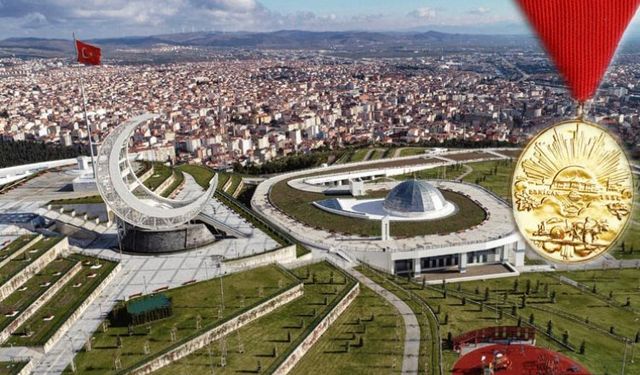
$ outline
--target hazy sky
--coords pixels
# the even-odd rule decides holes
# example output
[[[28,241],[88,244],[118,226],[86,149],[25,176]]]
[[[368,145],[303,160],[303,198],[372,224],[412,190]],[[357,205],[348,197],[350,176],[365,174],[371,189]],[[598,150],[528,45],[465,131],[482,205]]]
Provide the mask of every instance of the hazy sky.
[[[69,38],[73,30],[82,38],[131,36],[190,31],[268,31],[284,29],[329,30],[410,31],[434,30],[465,33],[503,33],[518,34],[527,33],[528,29],[513,1],[509,0],[0,0],[0,38],[33,36]]]

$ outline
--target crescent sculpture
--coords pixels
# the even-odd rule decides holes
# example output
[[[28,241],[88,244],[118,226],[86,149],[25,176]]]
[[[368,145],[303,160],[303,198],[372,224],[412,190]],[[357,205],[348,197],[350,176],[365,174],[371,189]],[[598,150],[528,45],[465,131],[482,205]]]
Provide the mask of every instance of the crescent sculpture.
[[[215,192],[218,180],[217,174],[210,180],[208,190],[198,197],[190,200],[175,200],[162,197],[149,189],[138,179],[131,165],[128,150],[129,140],[135,131],[142,123],[159,117],[159,115],[147,113],[128,120],[113,130],[105,139],[98,151],[96,158],[96,182],[99,192],[107,206],[121,219],[134,226],[151,230],[164,230],[171,229],[186,223],[195,218],[204,208]],[[132,193],[138,188],[139,195]]]

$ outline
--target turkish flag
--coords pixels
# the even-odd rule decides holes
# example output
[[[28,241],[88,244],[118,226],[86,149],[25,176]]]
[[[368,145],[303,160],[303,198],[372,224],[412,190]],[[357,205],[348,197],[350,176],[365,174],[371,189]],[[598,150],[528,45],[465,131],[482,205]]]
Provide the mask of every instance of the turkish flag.
[[[101,48],[76,40],[77,61],[83,64],[96,65],[100,65],[101,61]]]

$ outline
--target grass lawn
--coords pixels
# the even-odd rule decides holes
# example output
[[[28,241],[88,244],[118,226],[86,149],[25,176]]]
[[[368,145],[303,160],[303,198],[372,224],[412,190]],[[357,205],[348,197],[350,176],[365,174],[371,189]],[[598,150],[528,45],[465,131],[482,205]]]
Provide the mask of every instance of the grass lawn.
[[[526,325],[533,314],[533,322],[538,330],[537,341],[538,345],[562,352],[587,366],[595,374],[620,373],[624,348],[623,337],[608,334],[612,325],[615,333],[633,339],[638,329],[637,320],[637,311],[612,305],[606,299],[561,283],[550,274],[535,273],[513,278],[468,282],[447,285],[447,296],[443,295],[442,286],[422,286],[416,283],[409,283],[404,279],[397,279],[397,283],[410,290],[430,305],[438,314],[444,338],[450,332],[453,337],[470,330],[497,325],[514,325],[518,316]],[[618,303],[626,300],[626,296],[634,289],[638,291],[638,276],[631,270],[573,272],[566,276],[587,282],[595,276],[599,280],[598,285],[603,291],[614,290],[614,297]],[[458,358],[457,354],[445,347],[444,354],[444,367],[447,372]],[[627,372],[634,373],[640,371],[640,363],[632,364],[628,357]],[[544,335],[550,320],[552,325],[553,340]],[[570,349],[560,344],[566,330]],[[586,354],[579,354],[578,348],[583,340],[586,346]],[[501,309],[503,313],[501,319],[496,309]],[[521,300],[527,295],[524,306]]]
[[[289,240],[283,237],[281,233],[271,225],[257,219],[254,212],[246,205],[242,208],[235,202],[230,201],[219,192],[215,197],[248,221],[257,228],[263,231],[281,245],[285,246],[290,244]],[[207,167],[195,165],[182,165],[177,168],[192,175],[198,184],[204,188],[208,188],[208,183],[215,173]],[[237,184],[240,183],[241,177],[238,175],[223,173],[218,175],[220,176],[217,190],[221,190],[228,179],[232,177],[237,178]],[[298,244],[297,249],[297,256],[299,257],[309,252],[309,250]],[[227,193],[231,195],[231,188]]]
[[[367,148],[363,148],[357,150],[352,153],[350,157],[349,162],[357,162],[364,161],[366,156],[368,155],[371,149]]]
[[[231,182],[229,186],[226,191],[229,194],[233,196],[236,191],[242,180],[242,178],[238,175],[232,174],[231,176],[230,174]]]
[[[369,160],[378,160],[383,158],[385,154],[386,150],[387,149],[375,149],[371,156]]]
[[[485,158],[488,156],[493,156],[482,151],[467,151],[469,152],[464,152],[457,154],[446,155],[446,158],[456,161],[462,162],[476,159]]]
[[[0,249],[0,262],[13,254],[21,248],[38,236],[36,235],[22,235]]]
[[[404,301],[412,310],[417,317],[421,332],[420,345],[419,373],[439,374],[439,354],[440,346],[436,322],[432,315],[425,310],[426,305],[421,303],[417,298],[413,298],[410,292],[401,288],[395,283],[391,281],[383,274],[373,270],[368,267],[360,266],[356,269]]]
[[[204,189],[208,189],[210,180],[215,176],[215,172],[205,166],[200,165],[188,164],[184,164],[175,168],[183,172],[190,174],[200,186]],[[228,178],[229,178],[229,174],[220,173],[219,176],[217,189],[222,189]]]
[[[52,200],[48,203],[55,206],[71,204],[94,204],[105,203],[100,195],[93,195],[91,196],[82,197],[76,198],[62,199]]]
[[[344,233],[347,229],[349,234],[365,236],[380,236],[380,223],[376,221],[346,217],[329,213],[313,206],[312,202],[329,198],[323,194],[301,191],[290,187],[285,180],[274,185],[271,190],[270,197],[272,203],[282,211],[286,212],[297,220],[310,226],[332,232]],[[458,206],[459,210],[454,216],[439,220],[410,222],[391,222],[391,234],[395,237],[404,237],[452,232],[471,227],[480,223],[485,219],[485,211],[471,200],[459,194],[449,191],[443,191],[443,195]]]
[[[105,333],[100,328],[94,335],[93,347],[91,352],[82,351],[76,355],[76,364],[80,374],[113,374],[114,357],[120,354],[122,368],[125,369],[162,352],[175,345],[217,325],[229,318],[280,293],[296,284],[298,280],[277,266],[268,266],[225,276],[221,280],[224,288],[224,302],[220,288],[221,278],[201,282],[162,292],[172,299],[173,313],[171,317],[144,325],[135,327],[130,336],[128,327],[109,327]],[[170,331],[175,326],[177,330],[177,342],[172,342]],[[145,342],[148,342],[150,353],[145,356],[144,351]],[[201,328],[197,328],[197,316],[202,317]],[[118,336],[122,343],[121,349],[117,347]],[[222,301],[225,305],[219,318]],[[70,368],[64,373],[71,373]]]
[[[83,269],[75,276],[59,291],[28,320],[20,326],[14,335],[6,342],[4,346],[42,346],[69,317],[113,270],[117,263],[100,260],[101,267],[97,269],[92,268],[98,260],[91,258],[77,255],[73,255],[68,258],[72,261],[83,261]],[[24,332],[30,332],[29,336],[24,336]]]
[[[10,261],[0,269],[0,284],[2,284],[13,277],[26,267],[37,259],[53,246],[62,240],[64,237],[45,237],[37,242],[27,249],[20,255]]]
[[[473,172],[468,175],[464,178],[464,181],[477,184],[482,186],[493,192],[497,195],[509,201],[511,200],[511,180],[515,166],[515,162],[507,160],[502,160],[498,161],[491,161],[466,164],[473,169]]]
[[[360,293],[345,312],[341,315],[293,369],[290,374],[311,374],[322,368],[323,374],[382,374],[401,373],[405,331],[403,321],[395,309],[376,293],[370,289],[361,285]],[[361,337],[363,346],[358,345]]]
[[[400,180],[415,179],[440,179],[455,180],[466,171],[462,164],[457,164],[455,165],[451,165],[418,171],[413,173],[397,176],[393,178]]]
[[[15,310],[21,313],[34,302],[71,269],[76,262],[71,260],[60,258],[52,262],[40,272],[28,280],[20,289],[15,291],[0,302],[0,330],[4,329],[10,323],[19,316],[10,317],[5,315]]]
[[[162,197],[168,197],[183,183],[184,179],[184,175],[182,171],[176,169],[174,170],[173,171],[174,179],[173,183],[164,190],[161,194]]]
[[[402,148],[400,152],[400,157],[412,156],[425,154],[427,148],[423,147],[405,147],[407,148]]]
[[[23,368],[29,363],[27,362],[0,362],[0,375],[17,375],[20,371]]]
[[[303,296],[279,308],[270,314],[252,322],[226,337],[227,363],[224,368],[220,368],[222,341],[213,342],[207,349],[201,350],[157,372],[160,375],[188,373],[196,374],[210,373],[212,360],[216,374],[255,373],[270,373],[286,356],[314,327],[330,309],[333,302],[338,300],[341,295],[356,282],[346,277],[341,271],[327,263],[318,263],[297,269],[293,272],[305,282]],[[334,281],[330,282],[333,274]]]
[[[620,373],[625,346],[622,337],[609,335],[609,330],[613,325],[615,334],[633,340],[639,328],[637,319],[640,309],[634,310],[614,306],[601,297],[561,283],[550,274],[534,273],[514,278],[463,283],[462,292],[477,299],[484,299],[484,289],[489,287],[489,305],[499,304],[510,310],[512,305],[521,306],[523,294],[527,294],[527,282],[530,286],[526,306],[517,308],[518,314],[527,320],[533,313],[536,326],[545,332],[549,321],[553,323],[553,336],[560,339],[565,330],[569,335],[569,343],[575,351],[568,350],[555,343],[550,348],[560,351],[584,364],[595,374]],[[623,302],[630,293],[638,292],[638,270],[610,270],[606,271],[574,272],[563,274],[573,279],[585,281],[596,276],[598,289],[605,293],[609,290],[615,290],[614,297],[619,302]],[[626,367],[627,373],[640,373],[640,363],[631,364],[628,357]],[[583,340],[586,345],[586,355],[579,354],[577,350]],[[515,280],[518,280],[517,292],[513,292]],[[475,294],[476,287],[480,290],[480,295]],[[555,292],[556,298],[555,304],[552,296]],[[635,303],[640,303],[635,294]],[[506,302],[504,292],[508,293]],[[538,333],[538,339],[544,337]],[[593,283],[586,282],[589,287]]]
[[[152,176],[151,176],[143,182],[146,187],[153,191],[154,191],[171,176],[172,172],[171,168],[162,163],[153,163],[154,171]]]

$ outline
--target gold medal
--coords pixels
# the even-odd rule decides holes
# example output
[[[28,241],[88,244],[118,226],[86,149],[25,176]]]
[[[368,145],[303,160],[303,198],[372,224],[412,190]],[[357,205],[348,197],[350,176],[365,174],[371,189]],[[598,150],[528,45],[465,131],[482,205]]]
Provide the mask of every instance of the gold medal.
[[[517,225],[531,247],[542,256],[555,262],[574,263],[591,260],[607,252],[622,235],[632,212],[634,190],[632,172],[625,153],[613,137],[598,125],[577,119],[556,124],[537,135],[528,145],[520,156],[514,172],[512,191],[513,212]]]

